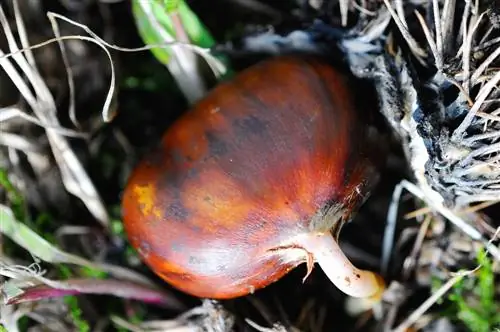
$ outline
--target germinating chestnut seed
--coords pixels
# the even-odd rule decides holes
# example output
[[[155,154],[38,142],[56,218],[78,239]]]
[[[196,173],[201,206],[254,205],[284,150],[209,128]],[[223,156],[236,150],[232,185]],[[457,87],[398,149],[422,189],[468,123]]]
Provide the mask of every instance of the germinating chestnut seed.
[[[385,285],[377,274],[355,268],[342,252],[337,242],[339,231],[367,197],[377,177],[376,168],[370,157],[363,116],[355,103],[352,87],[345,77],[329,64],[313,57],[283,56],[262,62],[242,72],[230,81],[221,84],[181,117],[167,130],[158,146],[147,155],[132,173],[123,195],[123,220],[129,239],[147,265],[159,276],[175,287],[194,296],[218,299],[227,299],[249,294],[274,282],[302,263],[307,263],[307,277],[316,262],[340,290],[353,297],[379,297]]]

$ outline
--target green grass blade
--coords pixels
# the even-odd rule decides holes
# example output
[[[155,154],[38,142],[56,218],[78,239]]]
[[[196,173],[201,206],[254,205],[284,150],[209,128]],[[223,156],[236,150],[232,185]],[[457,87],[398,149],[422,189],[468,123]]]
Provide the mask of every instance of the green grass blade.
[[[175,32],[173,24],[168,11],[177,10],[183,24],[184,29],[192,44],[205,48],[210,48],[216,43],[213,37],[197,16],[184,1],[180,0],[176,1],[169,1],[170,5],[166,6],[157,0],[152,0],[150,3],[153,15],[160,25],[163,30],[159,31],[152,24],[148,16],[144,11],[140,0],[134,0],[132,3],[132,9],[134,17],[140,36],[146,44],[160,44],[165,42],[165,35],[175,40]],[[168,47],[163,48],[154,48],[150,50],[156,58],[163,64],[167,64],[171,54]]]
[[[0,231],[21,247],[25,249],[42,260],[51,263],[71,263],[79,265],[90,265],[90,262],[77,256],[66,253],[58,249],[21,222],[17,221],[12,211],[7,206],[0,205]]]

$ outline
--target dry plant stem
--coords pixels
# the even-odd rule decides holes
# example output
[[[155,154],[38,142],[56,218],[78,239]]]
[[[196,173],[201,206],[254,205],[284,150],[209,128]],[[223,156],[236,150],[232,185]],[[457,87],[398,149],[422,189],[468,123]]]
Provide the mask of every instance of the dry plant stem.
[[[339,3],[341,15],[341,23],[344,28],[347,24],[348,17],[349,3],[351,1],[347,0],[340,0]]]
[[[74,74],[70,64],[64,44],[63,40],[58,40],[57,42],[59,46],[61,52],[61,56],[64,64],[67,76],[69,93],[69,100],[68,111],[70,119],[77,128],[82,129],[76,117],[75,92]],[[57,38],[61,37],[59,26],[56,20],[50,19],[54,34]],[[23,47],[27,47],[27,45],[23,45]]]
[[[463,135],[466,130],[471,124],[473,119],[477,114],[483,104],[490,93],[500,80],[500,72],[497,72],[481,89],[478,94],[475,102],[471,109],[457,129],[456,128],[452,135],[452,140],[456,142],[460,141]]]
[[[454,30],[453,24],[455,15],[456,0],[446,0],[443,6],[443,10],[441,14],[442,34],[442,39],[444,44],[442,51],[444,54],[448,54],[452,46],[452,43],[447,43],[446,41],[450,40]]]
[[[2,132],[2,134],[0,137],[0,145],[7,146],[13,149],[18,149],[16,150],[27,152],[40,154],[41,151],[34,141],[26,138],[20,135],[10,133],[6,132]]]
[[[401,33],[419,62],[423,65],[426,65],[422,58],[425,58],[427,55],[425,51],[420,47],[415,39],[411,35],[408,30],[405,26],[405,19],[400,17],[394,9],[389,1],[390,0],[383,0],[384,3],[391,15],[399,29]]]
[[[425,301],[402,323],[392,331],[395,332],[405,332],[436,302],[450,289],[458,282],[464,277],[468,276],[476,271],[480,267],[476,268],[476,269],[459,273],[458,273],[453,277],[449,280],[442,286],[431,296]]]
[[[122,328],[132,332],[167,332],[165,331],[174,332],[200,332],[200,327],[193,325],[188,325],[183,322],[178,322],[174,320],[170,321],[164,321],[144,322],[139,325],[135,325],[131,323],[120,317],[115,316],[111,316],[111,319],[114,324]],[[148,324],[153,323],[155,324]],[[148,326],[153,325],[155,326]]]
[[[429,214],[427,214],[419,229],[419,231],[413,247],[411,253],[404,262],[403,267],[403,278],[407,281],[410,276],[410,274],[414,267],[415,266],[416,258],[421,248],[425,238],[426,233],[432,220],[432,216]]]
[[[441,203],[432,201],[418,186],[406,180],[402,180],[395,190],[395,195],[392,197],[400,197],[402,189],[406,189],[415,196],[425,202],[430,208],[439,213],[451,222],[471,238],[482,243],[489,252],[495,259],[500,261],[500,250],[495,246],[484,238],[482,234],[475,228],[463,220],[455,213],[441,204]],[[393,200],[394,207],[391,205],[389,212],[388,220],[394,219],[397,214],[397,206]],[[400,199],[398,198],[396,202]]]
[[[102,48],[110,61],[111,74],[110,85],[103,108],[102,116],[104,121],[109,123],[113,118],[109,110],[115,88],[115,71],[110,52],[107,48],[124,52],[136,52],[147,51],[156,48],[167,48],[174,45],[178,45],[190,50],[202,57],[213,72],[216,77],[220,77],[228,70],[223,63],[215,57],[210,54],[210,49],[203,48],[189,43],[176,42],[157,44],[152,44],[140,47],[132,48],[121,47],[107,42],[101,38],[86,26],[78,23],[66,17],[53,12],[48,12],[47,15],[52,24],[56,24],[54,20],[59,19],[82,29],[91,36],[90,37],[75,35],[63,36],[49,39],[45,41],[29,47],[13,51],[7,55],[0,54],[0,56],[9,57],[45,46],[54,42],[76,39],[91,42]]]
[[[407,220],[409,220],[427,214],[432,211],[429,207],[423,207],[408,213],[404,215],[404,219]]]
[[[500,43],[500,37],[497,37],[485,42],[481,41],[481,43],[473,47],[472,51],[474,52],[478,52],[479,51],[484,50],[496,44]]]
[[[64,136],[80,138],[86,138],[89,136],[87,134],[70,129],[44,122],[31,115],[27,114],[16,106],[7,106],[9,107],[0,108],[0,123],[19,118],[23,119],[40,127],[53,129],[57,133]]]
[[[10,53],[6,55],[0,49],[0,65],[15,85],[26,102],[31,108],[36,117],[48,123],[58,126],[55,101],[39,72],[37,68],[30,64],[29,50],[22,51],[25,55],[21,54],[14,35],[2,7],[0,5],[0,22],[6,37]],[[60,171],[63,183],[68,192],[80,198],[98,221],[105,227],[109,227],[109,217],[93,184],[76,156],[68,146],[68,142],[53,129],[46,128],[46,134],[55,159]],[[20,36],[25,33],[22,22],[18,22],[19,38],[26,41],[26,36]],[[16,21],[22,21],[21,17],[17,14]]]
[[[47,15],[55,31],[59,30],[55,19],[59,19],[82,29],[91,36],[89,37],[79,35],[59,36],[31,46],[15,50],[6,55],[0,53],[0,59],[3,58],[13,57],[19,53],[23,53],[30,54],[30,51],[55,42],[59,43],[65,40],[74,40],[74,39],[87,41],[96,44],[104,50],[110,62],[111,74],[111,80],[110,85],[103,108],[102,114],[104,122],[110,122],[115,115],[110,113],[110,106],[115,88],[115,71],[113,62],[109,50],[105,47],[124,52],[134,52],[147,51],[156,48],[164,48],[178,45],[194,52],[202,57],[207,63],[212,70],[215,76],[220,77],[226,70],[224,64],[211,55],[209,49],[205,49],[189,43],[175,42],[160,44],[155,44],[134,48],[130,48],[120,47],[109,43],[102,39],[96,34],[91,31],[87,26],[78,23],[68,18],[53,12],[48,12]]]
[[[477,68],[474,72],[471,77],[471,82],[476,83],[483,74],[489,67],[500,55],[500,47],[499,47],[489,55]]]
[[[404,15],[405,14],[403,0],[397,0],[395,1],[394,1],[396,9],[397,14],[401,21],[401,24],[407,29],[408,29],[408,25],[406,19]]]
[[[434,57],[436,62],[436,66],[439,71],[442,71],[443,66],[443,62],[437,46],[435,42],[432,38],[431,32],[430,31],[425,21],[425,20],[420,13],[416,10],[414,12],[421,25],[423,31],[428,43],[430,49]]]
[[[358,269],[348,259],[330,233],[321,233],[306,237],[300,244],[303,248],[314,256],[314,260],[318,263],[331,282],[343,292],[352,297],[370,297],[376,299],[380,298],[385,288],[385,285],[381,278],[372,272]]]
[[[381,271],[382,275],[386,275],[388,268],[394,240],[395,231],[397,220],[397,215],[399,200],[402,194],[403,186],[398,185],[394,190],[390,205],[388,211],[386,226],[385,228],[383,241],[381,263]]]
[[[263,302],[256,297],[250,296],[248,300],[255,308],[264,319],[265,320],[267,324],[272,325],[274,320],[273,316],[270,312],[269,310]]]

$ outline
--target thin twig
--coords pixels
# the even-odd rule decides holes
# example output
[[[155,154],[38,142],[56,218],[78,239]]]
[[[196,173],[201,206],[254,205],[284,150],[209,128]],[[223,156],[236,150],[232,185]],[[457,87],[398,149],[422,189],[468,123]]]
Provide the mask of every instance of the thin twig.
[[[435,202],[427,197],[427,195],[418,187],[414,184],[406,180],[402,180],[396,187],[394,193],[396,193],[400,196],[403,188],[407,190],[415,196],[426,203],[431,208],[442,215],[456,226],[462,231],[473,239],[481,242],[492,255],[498,260],[500,260],[500,250],[496,247],[488,243],[488,242],[478,230],[463,220],[453,212],[440,203]],[[395,204],[394,211],[390,211],[388,214],[397,214],[397,204]]]
[[[388,0],[383,0],[386,6],[394,20],[404,38],[408,44],[418,60],[424,65],[426,65],[422,58],[427,56],[426,52],[421,48],[406,28],[396,12],[394,10]]]
[[[479,266],[476,269],[464,272],[460,272],[455,275],[443,285],[431,296],[425,301],[409,316],[397,327],[391,331],[396,332],[405,332],[433,305],[447,292],[457,283],[463,278],[470,275],[479,269]]]
[[[462,122],[458,127],[453,133],[450,140],[457,142],[461,140],[463,134],[470,125],[472,121],[476,114],[479,110],[491,91],[493,89],[497,86],[500,81],[500,71],[498,71],[493,78],[488,81],[481,89],[478,94],[478,95],[474,104]]]

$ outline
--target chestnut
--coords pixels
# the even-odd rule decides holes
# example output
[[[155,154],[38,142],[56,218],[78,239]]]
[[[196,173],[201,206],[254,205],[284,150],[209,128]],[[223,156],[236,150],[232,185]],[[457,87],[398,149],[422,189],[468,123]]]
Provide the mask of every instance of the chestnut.
[[[146,264],[160,277],[178,289],[194,296],[217,299],[230,299],[251,293],[276,281],[300,264],[307,263],[307,277],[316,262],[336,286],[351,297],[378,297],[385,285],[377,274],[355,268],[341,250],[337,242],[339,231],[368,196],[377,178],[377,166],[371,157],[364,114],[356,102],[355,87],[348,78],[324,59],[289,55],[263,61],[241,72],[231,80],[220,84],[169,127],[158,145],[135,167],[124,190],[122,204],[124,225],[130,241]]]

